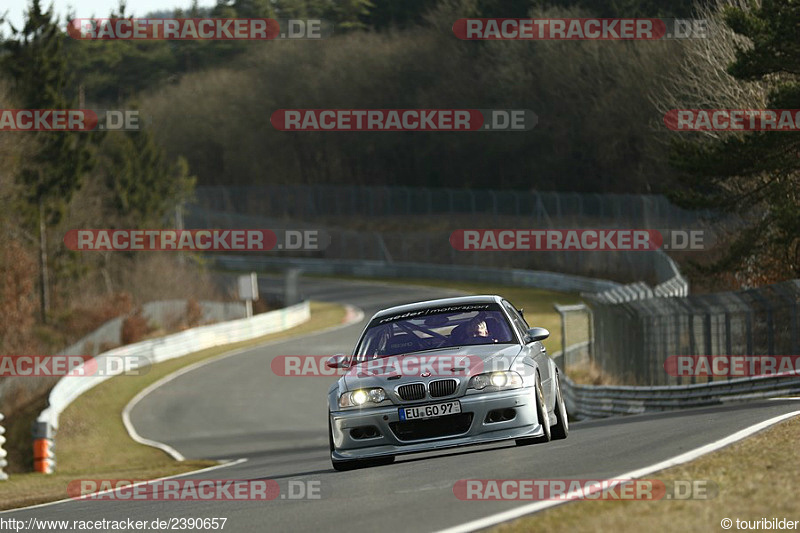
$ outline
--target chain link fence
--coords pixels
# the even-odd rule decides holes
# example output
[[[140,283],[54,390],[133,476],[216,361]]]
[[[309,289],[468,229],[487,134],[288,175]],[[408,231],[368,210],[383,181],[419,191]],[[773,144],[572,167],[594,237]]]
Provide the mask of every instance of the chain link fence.
[[[284,219],[226,211],[217,211],[196,205],[189,205],[183,214],[183,226],[187,228],[211,228],[234,229],[268,228],[273,230],[294,229],[317,229],[329,234],[331,241],[326,249],[312,252],[292,251],[271,252],[272,255],[290,256],[335,260],[383,261],[389,263],[408,263],[421,262],[433,264],[539,270],[606,279],[627,283],[641,281],[654,285],[663,283],[675,277],[676,269],[663,250],[643,251],[618,250],[598,252],[588,251],[561,251],[557,250],[537,252],[503,251],[458,251],[450,243],[451,230],[418,230],[412,225],[405,231],[349,230],[303,220]],[[520,218],[515,221],[518,227],[531,227],[528,219]]]
[[[489,215],[493,217],[525,217],[529,224],[535,223],[539,226],[552,227],[553,220],[560,224],[577,224],[592,220],[613,221],[621,226],[636,227],[686,227],[696,224],[711,212],[686,210],[672,204],[662,195],[571,193],[557,192],[390,187],[386,186],[312,185],[288,184],[284,185],[265,184],[256,186],[216,186],[198,187],[196,191],[196,204],[206,209],[302,220],[318,220],[323,218],[363,216],[372,219],[377,217],[435,215]]]
[[[561,349],[557,354],[553,354],[553,359],[562,371],[567,375],[575,367],[587,368],[593,357],[592,351],[594,347],[593,317],[591,308],[584,304],[566,305],[555,304],[554,309],[559,313],[561,321],[561,334],[562,344]]]
[[[800,355],[800,321],[797,314],[800,309],[800,279],[759,288],[734,292],[694,295],[683,298],[652,298],[619,303],[610,303],[590,298],[595,320],[595,361],[605,372],[623,379],[628,385],[671,385],[730,379],[726,377],[676,377],[668,375],[664,365],[668,357],[682,355],[708,356],[721,355]]]

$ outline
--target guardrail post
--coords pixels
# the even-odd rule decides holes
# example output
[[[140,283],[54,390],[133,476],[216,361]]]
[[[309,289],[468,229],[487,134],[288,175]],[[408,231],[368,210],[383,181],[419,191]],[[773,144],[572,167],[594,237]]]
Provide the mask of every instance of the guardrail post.
[[[586,305],[586,310],[588,311],[589,317],[588,328],[589,326],[589,336],[588,355],[590,364],[595,364],[595,348],[594,350],[595,338],[594,313],[590,307]]]
[[[290,268],[285,272],[284,285],[284,306],[289,306],[297,304],[300,300],[299,295],[299,288],[298,281],[302,270],[299,268]]]
[[[563,307],[558,304],[554,304],[553,307],[558,313],[560,318],[561,326],[561,342],[562,348],[561,352],[562,356],[561,368],[562,372],[566,375],[567,342],[566,335],[566,318],[565,314],[566,312]]]
[[[52,474],[56,465],[54,449],[55,445],[55,429],[47,422],[36,421],[33,425],[33,439],[34,471],[45,474]]]
[[[3,445],[6,441],[5,435],[5,430],[4,426],[0,425],[0,481],[4,481],[8,479],[8,475],[2,469],[7,466],[7,452],[4,450]],[[2,422],[4,418],[4,414],[0,413],[0,422]]]

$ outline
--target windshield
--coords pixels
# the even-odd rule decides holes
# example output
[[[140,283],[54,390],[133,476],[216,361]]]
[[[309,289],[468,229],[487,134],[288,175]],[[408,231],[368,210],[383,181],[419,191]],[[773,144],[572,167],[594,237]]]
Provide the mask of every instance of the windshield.
[[[497,304],[482,304],[435,309],[427,309],[374,320],[370,325],[356,351],[356,363],[373,359],[438,348],[500,343],[511,343],[515,342],[510,325]]]

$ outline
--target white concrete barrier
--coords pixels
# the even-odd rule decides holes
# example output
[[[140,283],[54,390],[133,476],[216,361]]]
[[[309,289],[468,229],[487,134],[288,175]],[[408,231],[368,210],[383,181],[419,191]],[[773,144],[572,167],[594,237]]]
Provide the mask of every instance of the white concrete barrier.
[[[251,318],[246,318],[189,329],[182,332],[113,349],[95,356],[98,368],[106,368],[103,359],[124,356],[135,356],[148,364],[161,362],[213,347],[252,339],[271,333],[286,330],[308,321],[310,317],[310,305],[308,300],[289,307],[257,315]],[[49,397],[49,406],[39,414],[33,430],[35,440],[47,438],[53,441],[58,428],[59,416],[74,400],[87,391],[108,379],[122,373],[122,369],[115,375],[72,375],[61,378],[51,391]]]

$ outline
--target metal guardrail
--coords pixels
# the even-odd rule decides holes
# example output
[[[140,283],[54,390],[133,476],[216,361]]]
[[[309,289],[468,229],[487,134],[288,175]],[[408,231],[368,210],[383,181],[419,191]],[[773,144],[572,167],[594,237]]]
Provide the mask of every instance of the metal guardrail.
[[[308,300],[293,306],[247,318],[195,328],[160,338],[136,343],[111,350],[96,356],[98,367],[105,368],[103,358],[110,357],[135,356],[146,359],[148,364],[158,363],[212,347],[244,341],[275,332],[285,330],[307,321],[310,317],[310,305]],[[41,455],[38,471],[46,473],[53,470],[52,442],[49,447],[42,440],[53,441],[57,430],[60,413],[82,394],[108,379],[114,375],[73,375],[62,377],[51,391],[49,397],[49,406],[38,416],[33,429],[35,455]],[[52,465],[44,459],[52,459]]]
[[[670,386],[637,387],[631,386],[600,386],[578,385],[565,376],[562,383],[568,411],[577,418],[595,418],[718,405],[730,402],[737,402],[800,394],[800,373],[793,372],[785,375],[751,377],[697,384]]]
[[[758,376],[684,385],[662,386],[632,386],[590,385],[576,384],[566,374],[562,376],[562,388],[568,412],[577,419],[585,419],[712,406],[732,402],[737,402],[800,394],[800,372],[788,372],[780,374],[764,376]],[[572,355],[588,350],[588,342],[583,342],[567,347],[567,354]],[[563,370],[564,354],[560,351],[551,356]]]
[[[620,287],[618,283],[611,281],[553,272],[483,267],[376,261],[315,259],[273,256],[245,256],[216,255],[206,257],[222,268],[247,271],[253,270],[299,268],[305,273],[365,277],[404,278],[421,278],[486,282],[546,289],[567,292],[596,292]]]
[[[637,282],[594,293],[586,293],[586,297],[598,303],[615,304],[658,297],[685,297],[689,295],[689,283],[682,275],[676,263],[667,255],[661,249],[656,252],[663,256],[661,262],[655,263],[657,284],[652,288],[642,282]]]

